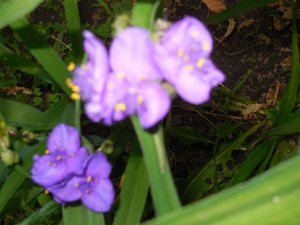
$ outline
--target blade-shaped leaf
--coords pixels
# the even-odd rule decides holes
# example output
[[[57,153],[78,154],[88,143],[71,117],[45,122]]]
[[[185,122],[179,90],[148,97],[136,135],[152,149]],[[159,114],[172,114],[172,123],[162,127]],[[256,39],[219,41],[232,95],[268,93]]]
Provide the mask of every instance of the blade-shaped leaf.
[[[200,224],[205,225],[229,225],[233,224],[246,225],[258,224],[271,225],[299,224],[300,204],[299,200],[300,196],[300,155],[284,162],[265,173],[258,176],[246,183],[240,184],[224,191],[179,210],[174,211],[143,224],[148,225],[162,225],[166,224],[179,225],[196,225]]]
[[[143,154],[144,159],[148,174],[150,183],[151,194],[156,214],[159,215],[172,211],[181,207],[181,205],[169,166],[164,145],[162,130],[161,126],[156,132],[152,133],[142,128],[138,119],[137,116],[132,116],[131,119],[133,125],[141,147]]]
[[[55,104],[46,111],[42,112],[31,106],[27,104],[11,100],[3,99],[0,98],[0,104],[1,106],[0,111],[9,125],[14,126],[21,127],[25,129],[36,130],[47,130],[52,128],[58,123],[63,121],[68,123],[70,120],[69,124],[73,123],[74,117],[74,104],[67,99],[65,99],[60,102]]]
[[[300,77],[300,69],[298,40],[297,27],[295,3],[293,3],[292,12],[292,67],[291,76],[289,81],[286,87],[283,97],[281,101],[279,112],[276,119],[275,124],[279,125],[286,121],[290,115],[290,114],[295,106],[299,85]]]
[[[52,214],[56,212],[60,209],[60,205],[59,205],[53,201],[51,201],[41,208],[40,209],[36,211],[23,221],[17,225],[25,225],[40,224],[46,217],[51,215]]]
[[[86,208],[82,205],[78,205],[74,206],[71,206],[63,207],[63,219],[64,225],[105,225],[103,214],[99,213],[92,212],[92,211]]]
[[[18,170],[14,170],[7,178],[0,190],[0,216],[2,211],[5,207],[7,203],[13,195],[23,183],[27,177],[28,170],[29,170],[32,164],[32,158],[35,153],[40,153],[44,151],[45,147],[45,142],[43,141],[32,147],[28,147],[25,151],[27,153],[22,160],[24,164],[22,167],[18,166]],[[24,170],[23,172],[21,171]]]
[[[137,140],[133,144],[133,148],[130,157],[128,161],[126,170],[124,175],[125,181],[122,187],[120,198],[120,204],[116,215],[114,220],[113,225],[126,225],[139,224],[141,219],[149,187],[148,177],[143,158],[139,148]]]
[[[22,2],[19,1],[21,0],[1,0],[0,3],[0,29],[1,29],[6,26],[18,19],[22,18],[36,8],[43,0],[22,0]]]
[[[71,36],[72,47],[74,58],[75,63],[81,63],[82,57],[83,56],[82,39],[80,21],[78,6],[78,0],[64,0],[65,15],[66,17],[68,29]]]
[[[28,48],[31,53],[36,59],[44,68],[55,81],[68,96],[71,94],[71,90],[67,87],[66,83],[66,79],[71,76],[68,71],[64,62],[62,61],[54,50],[36,31],[26,19],[21,19],[11,24],[12,29],[18,34],[20,38]]]

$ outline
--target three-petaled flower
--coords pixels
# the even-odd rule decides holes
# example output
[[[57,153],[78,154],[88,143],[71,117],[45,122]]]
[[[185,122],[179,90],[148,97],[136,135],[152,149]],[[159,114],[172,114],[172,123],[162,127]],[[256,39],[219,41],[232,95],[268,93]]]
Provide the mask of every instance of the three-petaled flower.
[[[209,100],[211,89],[224,81],[225,78],[223,74],[213,63],[209,57],[213,48],[213,40],[207,28],[198,20],[192,17],[186,16],[186,17],[172,25],[164,34],[160,41],[160,43],[156,45],[156,59],[163,73],[166,80],[174,86],[178,94],[186,101],[193,104],[200,104]]]
[[[34,163],[31,171],[32,179],[37,183],[47,188],[48,187],[62,181],[67,178],[75,174],[79,175],[84,172],[84,163],[82,163],[88,159],[88,153],[86,147],[80,147],[80,137],[78,132],[75,128],[62,124],[58,124],[50,134],[48,139],[47,146],[47,150],[45,151],[45,155],[34,155]]]
[[[48,140],[46,154],[42,156],[36,155],[34,157],[34,163],[31,172],[33,180],[42,186],[48,191],[53,194],[54,199],[61,204],[81,200],[85,206],[94,211],[99,212],[105,212],[110,209],[114,199],[114,189],[109,177],[111,170],[111,166],[103,153],[99,152],[93,154],[89,156],[86,147],[80,147],[80,136],[78,132],[75,128],[62,124],[58,124],[50,134]]]

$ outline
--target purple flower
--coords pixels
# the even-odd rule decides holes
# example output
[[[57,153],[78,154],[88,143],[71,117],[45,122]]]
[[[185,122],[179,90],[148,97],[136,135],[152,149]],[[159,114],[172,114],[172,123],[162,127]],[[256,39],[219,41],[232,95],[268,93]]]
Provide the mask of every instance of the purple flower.
[[[47,145],[47,149],[45,155],[41,156],[37,155],[34,156],[34,163],[31,171],[32,179],[37,183],[46,188],[50,186],[58,183],[66,179],[75,174],[79,175],[84,172],[84,163],[88,158],[87,148],[80,147],[80,136],[78,132],[75,128],[62,124],[58,124],[53,130],[50,134],[48,140]]]
[[[137,113],[144,128],[149,128],[164,118],[170,107],[171,101],[167,92],[162,88],[161,84],[163,77],[160,69],[153,57],[155,52],[154,45],[150,38],[150,32],[145,29],[134,27],[130,27],[118,33],[119,34],[113,40],[108,57],[105,49],[101,42],[93,35],[87,31],[84,32],[84,46],[88,56],[88,62],[82,67],[77,67],[74,71],[74,76],[73,83],[79,87],[82,98],[85,102],[85,112],[90,119],[95,122],[103,121],[105,124],[110,125],[114,122],[120,121],[133,114]]]
[[[107,87],[104,98],[106,102],[106,107],[110,108],[110,117],[106,117],[105,121],[108,125],[113,121],[119,121],[136,112],[138,114],[142,127],[149,128],[161,120],[167,113],[170,107],[170,99],[167,92],[161,86],[162,75],[160,70],[153,58],[154,52],[154,46],[150,38],[150,33],[145,29],[133,27],[129,27],[118,34],[112,43],[110,51],[110,62],[113,72],[113,73],[108,80]]]
[[[105,47],[98,38],[88,31],[84,31],[83,35],[84,37],[84,49],[88,55],[88,59],[87,63],[75,68],[73,72],[74,76],[73,83],[79,87],[79,92],[82,99],[87,102],[85,110],[87,115],[92,121],[97,122],[101,120],[101,114],[102,108],[101,106],[102,94],[105,87],[107,78],[109,74],[108,56],[107,51]],[[93,107],[96,105],[98,107]]]
[[[209,58],[211,52],[213,47],[213,41],[209,32],[201,22],[194,18],[188,16],[174,24],[166,31],[156,49],[156,59],[160,67],[164,74],[165,79],[173,85],[180,96],[187,101],[194,104],[201,104],[209,99],[211,89],[225,80],[224,76],[222,72],[216,68],[216,67]]]
[[[103,153],[97,152],[90,157],[86,165],[86,169],[84,174],[80,176],[74,176],[69,180],[62,184],[55,186],[51,187],[47,190],[53,194],[55,200],[61,203],[76,201],[81,199],[81,200],[86,207],[96,212],[105,212],[109,211],[113,203],[114,197],[114,191],[113,186],[109,178],[111,170],[111,166]]]

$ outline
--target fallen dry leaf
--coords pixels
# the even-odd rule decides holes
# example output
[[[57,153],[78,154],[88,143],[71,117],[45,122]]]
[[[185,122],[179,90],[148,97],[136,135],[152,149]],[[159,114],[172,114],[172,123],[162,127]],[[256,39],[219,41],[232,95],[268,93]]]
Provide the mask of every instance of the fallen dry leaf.
[[[265,104],[254,103],[256,104],[251,104],[246,107],[247,108],[242,111],[242,115],[244,119],[251,119],[254,114],[255,113],[262,109],[264,105]]]
[[[228,20],[229,24],[227,28],[226,33],[218,40],[221,42],[222,42],[231,34],[234,29],[236,23],[235,22],[233,18],[231,18]]]
[[[218,13],[224,11],[226,8],[226,4],[225,6],[224,0],[202,0],[202,1],[207,7],[210,11],[214,13]]]
[[[290,24],[290,21],[283,20],[280,18],[276,16],[274,16],[273,19],[274,20],[273,25],[274,29],[278,31],[282,31],[285,28]]]
[[[269,37],[266,35],[262,33],[261,33],[257,35],[257,39],[259,44],[266,44],[267,45],[271,43],[271,41],[270,37]]]
[[[277,100],[280,88],[281,85],[279,81],[275,81],[272,87],[270,88],[269,89],[266,95],[266,104],[267,106],[271,106],[272,107],[276,105]]]
[[[291,67],[292,61],[292,56],[289,56],[285,58],[279,65],[283,67]]]
[[[252,18],[251,18],[249,19],[248,19],[239,24],[238,29],[239,31],[243,28],[249,27],[251,25],[256,21]]]
[[[15,95],[19,93],[28,94],[26,95],[31,95],[32,93],[33,92],[29,89],[24,87],[3,87],[5,88],[1,88],[0,91],[0,92],[5,93],[9,95]]]

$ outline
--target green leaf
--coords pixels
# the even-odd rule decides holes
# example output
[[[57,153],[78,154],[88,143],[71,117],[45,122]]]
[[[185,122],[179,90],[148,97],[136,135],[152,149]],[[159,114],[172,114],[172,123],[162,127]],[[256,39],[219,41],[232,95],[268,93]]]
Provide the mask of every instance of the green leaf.
[[[34,75],[35,74],[37,74],[40,70],[40,68],[35,63],[28,59],[15,53],[14,53],[8,49],[3,45],[0,42],[0,61],[1,61],[7,65],[14,69],[17,69],[23,72]]]
[[[78,205],[74,206],[71,206],[63,207],[63,219],[64,225],[105,225],[103,214],[99,213],[92,212],[92,211],[86,208],[82,205]]]
[[[248,182],[238,185],[186,207],[181,210],[177,210],[164,215],[146,223],[143,225],[163,225],[167,224],[178,225],[230,225],[234,224],[245,225],[261,224],[266,225],[284,225],[288,224],[294,225],[299,224],[300,204],[299,200],[300,196],[300,155],[284,162],[265,173],[252,179]]]
[[[36,211],[23,221],[17,225],[25,225],[40,224],[46,217],[51,215],[52,214],[56,212],[60,209],[60,205],[53,201],[51,201],[44,206],[38,210]]]
[[[234,186],[233,185],[241,182],[247,179],[251,174],[257,167],[265,158],[267,156],[271,149],[276,143],[275,141],[271,141],[265,140],[265,141],[256,146],[251,152],[250,154],[245,161],[241,164],[239,169],[235,176],[231,179],[230,186]]]
[[[231,6],[230,6],[224,11],[220,13],[209,16],[205,21],[206,24],[212,24],[224,21],[230,18],[235,16],[240,15],[248,11],[253,10],[257,8],[262,7],[270,3],[276,2],[278,0],[242,0],[237,3]]]
[[[215,143],[213,141],[209,140],[209,138],[202,135],[195,129],[193,127],[187,126],[181,126],[177,127],[171,127],[166,130],[166,135],[170,137],[178,139],[183,142],[188,144],[199,143],[211,144]]]
[[[21,127],[25,129],[34,130],[47,130],[52,128],[58,123],[63,121],[66,123],[71,124],[74,117],[74,104],[67,99],[63,100],[60,102],[55,104],[51,107],[45,112],[42,112],[31,106],[30,105],[11,100],[1,99],[0,97],[0,104],[1,106],[0,111],[3,115],[7,123],[11,126]]]
[[[289,81],[287,85],[282,99],[281,100],[279,111],[275,123],[276,125],[280,125],[286,121],[295,106],[299,85],[300,73],[299,51],[298,42],[297,27],[295,3],[292,3],[292,67],[291,76]]]
[[[43,0],[22,0],[22,2],[19,1],[21,0],[1,0],[0,3],[0,29],[19,19],[23,18],[26,15],[35,9]]]
[[[130,23],[135,26],[143,27],[147,29],[152,29],[154,22],[156,13],[159,7],[160,1],[146,0],[145,0],[135,4],[132,10],[132,15]]]
[[[136,115],[131,117],[131,120],[133,125],[141,147],[142,149],[144,159],[149,178],[151,194],[156,214],[159,215],[172,211],[181,207],[179,199],[169,166],[164,145],[163,137],[162,132],[162,128],[160,127],[153,133],[142,128],[138,119]]]
[[[2,186],[0,192],[0,215],[7,203],[11,198],[15,192],[19,189],[27,177],[27,174],[32,164],[32,158],[35,153],[40,153],[44,151],[45,147],[45,142],[43,141],[32,147],[25,147],[24,152],[28,153],[22,159],[22,160],[24,164],[21,168],[21,166],[16,166],[17,170],[14,170],[7,178],[5,182]]]
[[[66,67],[65,63],[62,61],[54,50],[36,31],[26,19],[21,19],[11,24],[12,29],[18,34],[20,38],[28,48],[31,53],[36,59],[40,63],[53,79],[69,97],[70,93],[71,95],[71,90],[67,87],[66,83],[66,79],[70,77],[70,74]],[[21,5],[23,4],[18,3]]]
[[[144,208],[149,187],[148,177],[143,158],[139,148],[137,140],[133,143],[133,147],[127,165],[124,177],[125,180],[121,190],[120,199],[120,203],[114,220],[112,225],[126,225],[139,224],[141,219]]]
[[[199,199],[205,193],[211,185],[207,184],[206,180],[210,178],[214,178],[215,173],[217,165],[222,165],[222,168],[231,159],[231,155],[233,150],[238,149],[247,138],[258,130],[262,126],[266,123],[262,122],[255,125],[245,132],[240,135],[236,139],[224,146],[222,148],[217,154],[216,158],[211,160],[193,176],[183,194],[182,194],[184,201],[191,200]]]
[[[68,30],[70,34],[71,38],[72,47],[74,58],[74,60],[76,64],[81,63],[82,58],[83,56],[82,39],[80,21],[78,6],[78,0],[64,0],[65,15],[66,17]]]

